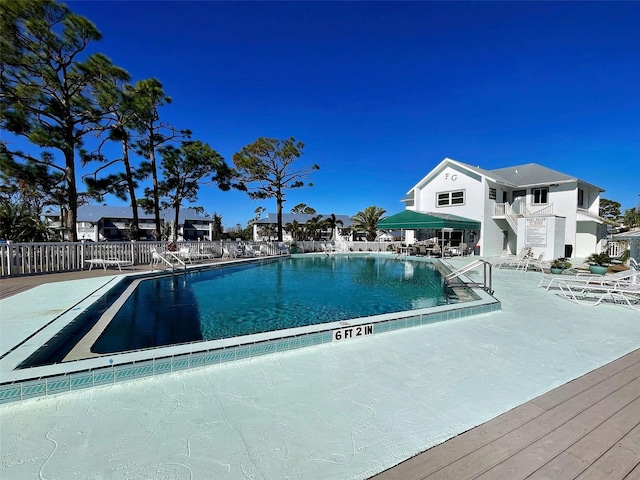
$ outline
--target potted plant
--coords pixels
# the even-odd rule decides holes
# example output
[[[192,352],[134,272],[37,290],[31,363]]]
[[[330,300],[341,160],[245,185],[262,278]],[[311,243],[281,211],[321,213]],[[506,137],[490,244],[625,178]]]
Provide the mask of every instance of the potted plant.
[[[586,261],[590,263],[590,272],[596,274],[604,275],[608,271],[608,266],[611,262],[611,258],[607,252],[601,252],[599,253],[595,253],[588,257]]]
[[[556,274],[561,274],[565,269],[570,268],[571,268],[571,263],[565,258],[562,257],[560,258],[555,259],[551,262],[550,267],[551,273]]]

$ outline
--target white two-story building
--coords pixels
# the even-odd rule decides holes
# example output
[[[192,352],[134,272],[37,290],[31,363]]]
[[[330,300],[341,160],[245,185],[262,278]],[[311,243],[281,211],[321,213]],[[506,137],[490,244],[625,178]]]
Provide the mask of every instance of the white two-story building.
[[[606,226],[599,214],[600,194],[605,190],[577,178],[533,163],[492,170],[484,170],[446,157],[410,190],[404,200],[407,209],[418,212],[455,215],[480,222],[480,231],[459,232],[458,241],[467,243],[483,256],[497,255],[506,250],[516,253],[524,247],[531,247],[535,256],[544,253],[547,259],[567,256],[583,258],[603,248],[607,234]],[[409,231],[407,237],[408,242],[418,239],[419,231]]]

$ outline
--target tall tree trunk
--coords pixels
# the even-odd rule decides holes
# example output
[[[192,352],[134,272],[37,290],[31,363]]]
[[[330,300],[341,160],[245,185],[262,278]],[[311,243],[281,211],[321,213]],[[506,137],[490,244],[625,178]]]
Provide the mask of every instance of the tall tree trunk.
[[[282,191],[278,187],[276,196],[277,202],[277,237],[279,242],[283,241],[282,227],[283,227],[282,213],[283,209],[283,198]]]
[[[75,175],[75,158],[73,149],[66,148],[64,151],[66,165],[65,166],[65,179],[67,184],[68,208],[66,222],[66,226],[69,232],[69,240],[75,242],[78,240],[76,224],[77,224],[77,220],[78,198]]]
[[[155,239],[160,241],[161,237],[160,211],[159,200],[158,179],[155,149],[153,123],[149,130],[150,132],[149,141],[150,151],[149,151],[151,167],[152,167],[153,194],[154,206],[154,216],[157,234]]]
[[[124,163],[127,180],[127,184],[131,207],[132,207],[132,221],[130,229],[130,236],[132,236],[134,240],[139,240],[141,235],[140,234],[139,221],[137,203],[131,167],[130,165],[128,152],[129,150],[128,140],[126,138],[122,140],[123,150],[123,163]]]
[[[174,243],[177,242],[178,231],[179,223],[179,217],[180,203],[179,203],[175,205],[175,207],[174,226],[173,231],[173,236],[172,240]],[[183,233],[183,241],[184,239],[184,231]]]

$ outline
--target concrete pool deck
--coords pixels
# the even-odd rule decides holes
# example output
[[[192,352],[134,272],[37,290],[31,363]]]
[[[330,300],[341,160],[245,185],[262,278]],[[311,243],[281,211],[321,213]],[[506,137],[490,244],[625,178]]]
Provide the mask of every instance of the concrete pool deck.
[[[358,479],[374,475],[416,454],[530,401],[534,398],[640,348],[640,316],[637,311],[613,305],[577,306],[537,287],[540,273],[498,270],[494,272],[494,289],[502,304],[502,311],[374,335],[344,343],[328,344],[88,390],[0,405],[0,442],[2,453],[0,476],[10,478],[251,478]],[[469,264],[469,258],[450,260],[455,267]],[[85,285],[71,284],[64,288],[91,288],[87,281]],[[39,295],[38,288],[19,295]]]

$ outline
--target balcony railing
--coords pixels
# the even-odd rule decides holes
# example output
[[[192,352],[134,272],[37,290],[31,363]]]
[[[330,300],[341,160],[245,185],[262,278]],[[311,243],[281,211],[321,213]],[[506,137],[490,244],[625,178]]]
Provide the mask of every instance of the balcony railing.
[[[552,216],[554,211],[552,203],[544,204],[525,204],[521,202],[517,203],[514,203],[513,207],[508,203],[495,203],[494,216],[505,216],[509,214],[510,209],[515,215],[525,217],[548,216]]]

